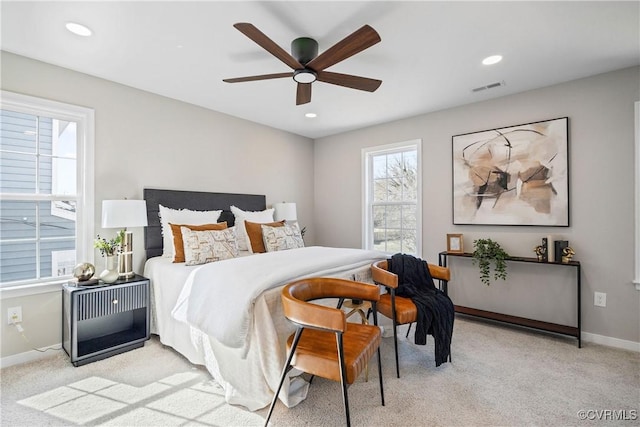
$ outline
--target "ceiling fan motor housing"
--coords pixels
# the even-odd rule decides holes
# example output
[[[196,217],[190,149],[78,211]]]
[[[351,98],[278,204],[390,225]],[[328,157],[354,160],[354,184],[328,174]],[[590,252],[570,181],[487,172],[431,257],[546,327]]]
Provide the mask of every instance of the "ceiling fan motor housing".
[[[318,45],[317,41],[311,38],[306,37],[302,37],[296,39],[292,41],[291,46],[291,53],[294,58],[303,65],[305,65],[312,60],[318,55]]]

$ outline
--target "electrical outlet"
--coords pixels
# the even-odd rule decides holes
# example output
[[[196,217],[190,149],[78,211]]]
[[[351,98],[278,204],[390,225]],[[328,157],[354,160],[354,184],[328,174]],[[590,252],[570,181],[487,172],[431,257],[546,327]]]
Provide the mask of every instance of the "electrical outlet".
[[[16,306],[18,307],[12,307],[8,308],[8,324],[22,322],[22,310],[21,306]]]
[[[606,293],[599,292],[595,292],[594,295],[594,305],[597,306],[602,307],[606,307]]]

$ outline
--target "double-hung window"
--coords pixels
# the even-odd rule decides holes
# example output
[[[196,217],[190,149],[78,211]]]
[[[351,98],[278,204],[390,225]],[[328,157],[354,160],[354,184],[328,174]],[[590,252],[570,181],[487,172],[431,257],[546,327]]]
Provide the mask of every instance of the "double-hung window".
[[[394,253],[400,252],[417,256],[421,256],[421,182],[420,139],[407,142],[363,149],[363,179],[364,187],[363,208],[364,212],[363,233],[363,247]]]
[[[72,276],[73,267],[80,261],[93,262],[92,234],[93,230],[93,150],[94,110],[3,91],[0,100],[0,286],[4,289],[17,286],[59,282]]]

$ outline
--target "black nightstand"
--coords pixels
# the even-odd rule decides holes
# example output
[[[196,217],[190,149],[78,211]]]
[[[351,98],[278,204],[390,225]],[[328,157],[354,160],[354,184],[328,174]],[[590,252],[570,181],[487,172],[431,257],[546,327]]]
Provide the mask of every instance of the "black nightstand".
[[[112,284],[100,283],[88,286],[80,286],[74,282],[64,283],[62,291],[62,310],[63,314],[62,337],[62,345],[75,367],[112,356],[144,345],[144,341],[149,340],[150,310],[150,283],[148,278],[137,275],[127,280],[119,280]]]

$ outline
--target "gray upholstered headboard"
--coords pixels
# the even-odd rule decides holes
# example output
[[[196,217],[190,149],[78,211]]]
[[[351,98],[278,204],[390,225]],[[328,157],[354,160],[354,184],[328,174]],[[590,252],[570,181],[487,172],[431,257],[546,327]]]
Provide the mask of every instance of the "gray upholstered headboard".
[[[260,211],[266,209],[266,199],[264,195],[235,194],[231,193],[216,193],[174,190],[144,189],[143,196],[146,201],[148,225],[145,229],[145,247],[147,259],[162,255],[163,243],[159,214],[159,205],[175,209],[186,209],[202,211],[211,210],[223,210],[218,222],[226,221],[229,227],[234,225],[234,217],[229,208],[233,205],[241,209],[249,211]]]

